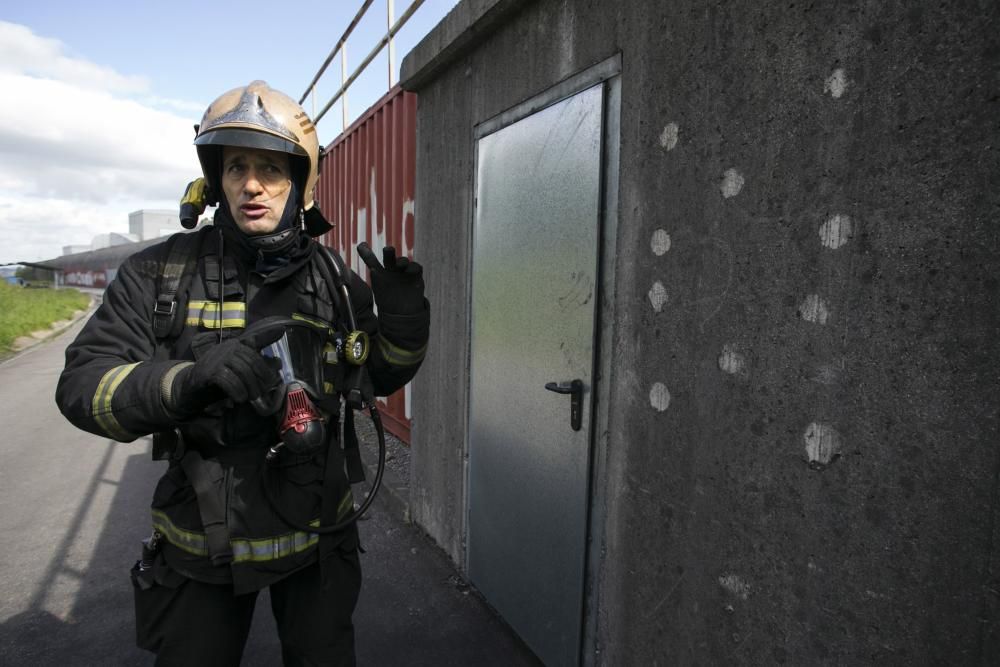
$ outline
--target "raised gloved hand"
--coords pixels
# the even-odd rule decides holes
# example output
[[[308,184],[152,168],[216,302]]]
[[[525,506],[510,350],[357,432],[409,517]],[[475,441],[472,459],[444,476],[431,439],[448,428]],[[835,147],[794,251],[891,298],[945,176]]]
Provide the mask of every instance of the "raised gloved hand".
[[[402,315],[418,313],[424,311],[424,284],[421,265],[404,257],[396,257],[395,249],[391,246],[384,247],[382,266],[368,244],[363,242],[357,246],[358,254],[371,271],[372,291],[380,312]]]
[[[211,348],[196,361],[181,368],[170,378],[165,377],[165,383],[161,388],[164,405],[173,412],[183,416],[195,414],[211,403],[227,398],[237,403],[252,401],[279,384],[281,380],[278,371],[282,365],[279,359],[263,357],[260,352],[262,348],[278,340],[284,334],[283,330],[273,328],[226,341]]]

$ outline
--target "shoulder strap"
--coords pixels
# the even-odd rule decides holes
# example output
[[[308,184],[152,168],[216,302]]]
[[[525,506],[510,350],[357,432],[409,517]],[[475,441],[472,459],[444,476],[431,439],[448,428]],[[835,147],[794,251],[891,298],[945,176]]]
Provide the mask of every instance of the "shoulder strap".
[[[176,316],[177,304],[176,296],[178,292],[183,278],[191,274],[197,261],[202,232],[176,234],[168,240],[170,247],[167,259],[159,280],[158,294],[153,311],[153,334],[159,339],[166,338],[171,334]]]

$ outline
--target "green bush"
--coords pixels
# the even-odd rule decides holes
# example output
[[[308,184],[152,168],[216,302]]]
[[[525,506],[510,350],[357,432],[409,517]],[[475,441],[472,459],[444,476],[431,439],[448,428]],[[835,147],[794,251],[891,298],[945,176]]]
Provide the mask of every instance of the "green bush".
[[[0,351],[7,350],[16,338],[29,334],[34,331],[47,329],[55,321],[70,318],[75,311],[85,309],[88,305],[90,300],[88,296],[74,289],[62,289],[58,290],[22,288],[0,281]]]

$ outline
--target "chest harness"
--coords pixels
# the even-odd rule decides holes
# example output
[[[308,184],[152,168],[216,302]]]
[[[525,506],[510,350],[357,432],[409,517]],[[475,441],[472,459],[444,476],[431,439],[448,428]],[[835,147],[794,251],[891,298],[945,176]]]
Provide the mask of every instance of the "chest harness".
[[[304,317],[266,317],[246,329],[258,333],[280,327],[286,333],[261,353],[282,359],[282,384],[250,403],[259,415],[283,414],[277,434],[280,440],[262,455],[264,462],[261,480],[265,497],[279,519],[296,530],[323,535],[339,532],[353,524],[369,509],[381,485],[386,455],[385,434],[365,364],[370,349],[367,334],[358,328],[346,281],[347,271],[340,257],[319,243],[315,257],[309,259],[334,302],[335,323],[331,325]],[[354,411],[367,409],[378,440],[378,461],[375,476],[361,506],[341,518],[337,501],[323,496],[320,523],[298,521],[288,516],[275,496],[275,469],[282,450],[298,456],[310,456],[333,440],[325,431],[325,419],[310,399],[308,388],[315,395],[323,390],[322,376],[318,390],[313,382],[298,380],[291,371],[292,355],[289,342],[300,336],[321,336],[323,354],[346,369],[340,386],[334,387],[338,402],[342,397],[345,405],[343,446],[348,482],[355,485],[365,480],[354,422]],[[223,499],[216,491],[214,482],[222,465],[216,460],[203,458],[197,448],[186,448],[177,430],[154,434],[153,459],[178,459],[194,490],[207,540],[209,556],[215,566],[233,561]],[[158,284],[152,324],[155,337],[161,341],[177,335],[178,293],[184,291],[195,274],[203,231],[174,236]],[[223,298],[223,237],[220,231],[217,303],[206,306],[219,330],[219,342],[229,305]],[[332,462],[340,459],[327,452],[326,481],[333,475]],[[155,531],[145,547],[154,552],[160,536]]]

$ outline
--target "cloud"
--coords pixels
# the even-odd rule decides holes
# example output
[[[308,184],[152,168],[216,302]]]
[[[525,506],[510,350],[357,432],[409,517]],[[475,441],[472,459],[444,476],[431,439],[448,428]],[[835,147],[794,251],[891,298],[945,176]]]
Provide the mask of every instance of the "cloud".
[[[0,105],[0,182],[11,180],[27,181],[24,194],[86,199],[104,203],[123,193],[161,198],[165,195],[164,183],[176,178],[187,178],[198,166],[193,147],[193,119],[150,108],[134,101],[115,97],[108,93],[83,89],[68,83],[5,73],[0,75],[0,89],[8,91],[18,104]]]
[[[96,234],[112,231],[123,233],[128,232],[127,211],[145,207],[138,202],[120,202],[108,205],[81,205],[69,200],[27,197],[13,197],[8,194],[0,194],[0,240],[0,264],[18,261],[34,261],[48,259],[59,256],[64,245],[89,245]]]
[[[0,22],[0,87],[5,93],[0,106],[0,261],[57,257],[63,245],[89,242],[94,235],[111,231],[127,232],[127,213],[142,208],[174,208],[186,183],[201,173],[192,143],[194,122],[200,117],[200,104],[157,97],[142,77],[129,77],[103,66],[66,55],[61,42],[36,35],[24,26]]]
[[[117,73],[113,69],[66,55],[64,45],[57,40],[35,35],[27,26],[0,21],[0,71],[20,73],[66,81],[74,81],[80,87],[119,92],[143,92],[149,89],[149,81],[143,77],[128,76]]]
[[[156,96],[143,96],[139,100],[142,104],[158,108],[166,107],[178,111],[197,114],[200,117],[208,105],[206,103],[175,99]]]

